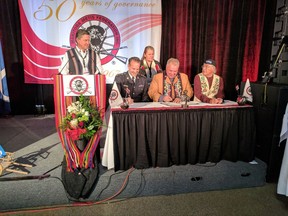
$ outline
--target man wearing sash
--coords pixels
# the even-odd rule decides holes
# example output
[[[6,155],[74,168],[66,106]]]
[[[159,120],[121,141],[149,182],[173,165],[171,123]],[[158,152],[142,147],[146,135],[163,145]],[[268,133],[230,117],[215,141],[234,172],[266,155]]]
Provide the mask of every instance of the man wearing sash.
[[[170,102],[181,103],[181,95],[185,93],[189,101],[193,94],[193,90],[187,75],[178,71],[180,66],[179,59],[171,58],[167,60],[166,69],[163,73],[159,73],[154,75],[148,91],[150,98],[155,102]]]
[[[214,104],[219,104],[223,103],[224,95],[224,85],[223,80],[220,76],[216,75],[216,63],[213,59],[209,59],[204,62],[204,63],[202,67],[202,72],[196,75],[194,79],[194,101],[195,101]]]
[[[100,150],[98,147],[102,131],[101,127],[95,127],[95,125],[86,125],[84,128],[84,122],[88,117],[90,123],[96,121],[95,118],[90,119],[98,113],[103,121],[105,109],[106,81],[105,75],[99,74],[102,70],[100,58],[95,51],[90,48],[90,37],[89,32],[83,29],[79,29],[76,34],[76,47],[69,50],[65,53],[62,63],[59,69],[59,73],[54,77],[54,96],[55,118],[56,126],[61,143],[64,150],[64,157],[62,165],[62,170],[61,175],[63,184],[69,199],[88,198],[93,191],[98,181],[98,162],[100,158]],[[87,101],[72,95],[65,95],[64,80],[70,76],[77,77],[82,77],[79,82],[76,78],[74,85],[76,90],[79,90],[79,96],[88,89],[83,88],[88,86],[83,85],[82,78],[93,79],[94,90],[92,91],[93,95],[85,97]],[[80,121],[77,116],[74,111],[71,117],[74,127],[62,128],[65,123],[65,119],[68,115],[68,108],[72,105],[74,110],[78,110],[80,106],[76,101],[86,105],[85,116]],[[86,126],[92,129],[90,136],[85,138],[80,136],[81,133],[86,131]],[[96,109],[97,106],[97,111],[91,115],[89,111]],[[61,74],[70,75],[68,76],[58,75]]]

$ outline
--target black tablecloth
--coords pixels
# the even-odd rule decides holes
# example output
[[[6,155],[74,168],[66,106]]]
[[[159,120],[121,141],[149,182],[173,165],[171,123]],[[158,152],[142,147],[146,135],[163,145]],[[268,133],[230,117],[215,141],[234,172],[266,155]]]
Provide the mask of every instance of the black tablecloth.
[[[223,159],[231,161],[243,161],[248,162],[254,159],[255,137],[255,127],[253,107],[235,107],[233,108],[221,108],[158,110],[145,110],[113,111],[114,154],[115,170],[127,170],[133,166],[137,168],[160,167],[166,167],[174,164],[179,165],[192,164],[210,162],[218,162]]]

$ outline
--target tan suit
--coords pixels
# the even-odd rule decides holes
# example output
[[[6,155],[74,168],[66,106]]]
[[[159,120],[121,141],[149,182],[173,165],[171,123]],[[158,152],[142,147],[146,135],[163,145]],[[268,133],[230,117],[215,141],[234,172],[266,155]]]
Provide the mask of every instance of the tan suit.
[[[150,97],[154,102],[158,102],[160,97],[163,95],[163,83],[164,85],[163,78],[163,73],[159,73],[155,75],[154,75],[148,91],[149,98]],[[189,98],[190,100],[193,95],[193,90],[190,83],[187,75],[183,73],[180,73],[182,88],[182,92],[185,90],[187,90],[187,95]],[[178,81],[178,77],[176,76],[173,82],[173,84],[177,83]],[[166,77],[166,82],[170,84],[171,84],[170,78]]]

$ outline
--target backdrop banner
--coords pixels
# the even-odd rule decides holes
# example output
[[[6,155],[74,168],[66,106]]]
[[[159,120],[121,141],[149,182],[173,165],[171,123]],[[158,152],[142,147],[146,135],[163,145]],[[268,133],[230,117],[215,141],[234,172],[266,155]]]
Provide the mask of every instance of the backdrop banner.
[[[92,1],[74,0],[44,1],[34,0],[19,0],[22,36],[22,46],[24,69],[25,83],[44,84],[53,84],[53,75],[57,74],[63,56],[68,49],[75,46],[75,36],[78,29],[86,29],[90,32],[91,38],[91,48],[97,51],[100,56],[103,69],[103,74],[106,75],[106,83],[113,83],[116,74],[127,71],[127,67],[128,59],[133,56],[142,57],[143,51],[146,46],[151,44],[155,49],[155,59],[160,59],[161,31],[162,14],[161,13],[161,0],[96,0]]]

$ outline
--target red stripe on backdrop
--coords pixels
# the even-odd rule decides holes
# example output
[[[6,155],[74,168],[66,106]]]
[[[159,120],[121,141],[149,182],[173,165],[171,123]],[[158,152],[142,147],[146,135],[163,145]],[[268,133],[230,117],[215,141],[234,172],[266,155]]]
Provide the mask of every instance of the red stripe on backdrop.
[[[121,21],[116,24],[117,25],[122,36],[122,42],[126,41],[127,40],[140,32],[158,25],[161,25],[162,23],[162,15],[140,14],[125,19]]]
[[[133,28],[134,30],[135,31],[131,31],[129,32],[130,31],[125,32],[127,36],[124,36],[122,40],[122,42],[126,41],[127,40],[140,32],[153,27],[156,26],[161,25],[161,21],[157,22],[154,23],[148,22],[143,25],[143,23],[138,24],[137,26]]]
[[[28,21],[26,16],[22,5],[20,0],[20,5],[19,10],[20,8],[20,13],[22,32],[26,38],[27,37],[29,41],[32,41],[35,48],[43,53],[45,53],[49,55],[62,55],[65,53],[66,49],[59,47],[50,45],[44,42],[35,34]],[[22,42],[24,42],[23,40],[23,36],[22,38]]]
[[[24,37],[23,43],[22,41],[23,54],[34,63],[38,65],[43,67],[51,68],[56,67],[58,68],[61,63],[61,55],[51,55],[44,53],[43,53],[39,50],[36,49],[36,47],[34,47],[35,43],[33,45],[26,36],[22,36]]]
[[[143,18],[133,20],[129,20],[131,21],[124,24],[123,22],[123,25],[120,27],[119,28],[120,32],[122,32],[126,30],[127,29],[133,29],[133,26],[137,24],[137,23],[154,22],[163,20],[160,18],[162,17],[159,17],[151,19]]]
[[[46,84],[52,84],[52,80],[51,77],[58,72],[58,68],[61,63],[61,57],[68,49],[50,45],[41,40],[35,33],[29,24],[22,5],[21,0],[20,3],[19,5],[21,22],[22,32],[22,45],[23,59],[25,75],[25,83]]]
[[[123,24],[125,24],[129,22],[133,22],[136,19],[142,18],[142,17],[147,19],[147,17],[150,17],[150,19],[161,18],[162,18],[162,16],[158,14],[137,14],[139,15],[135,15],[122,20],[115,25],[119,26]]]

